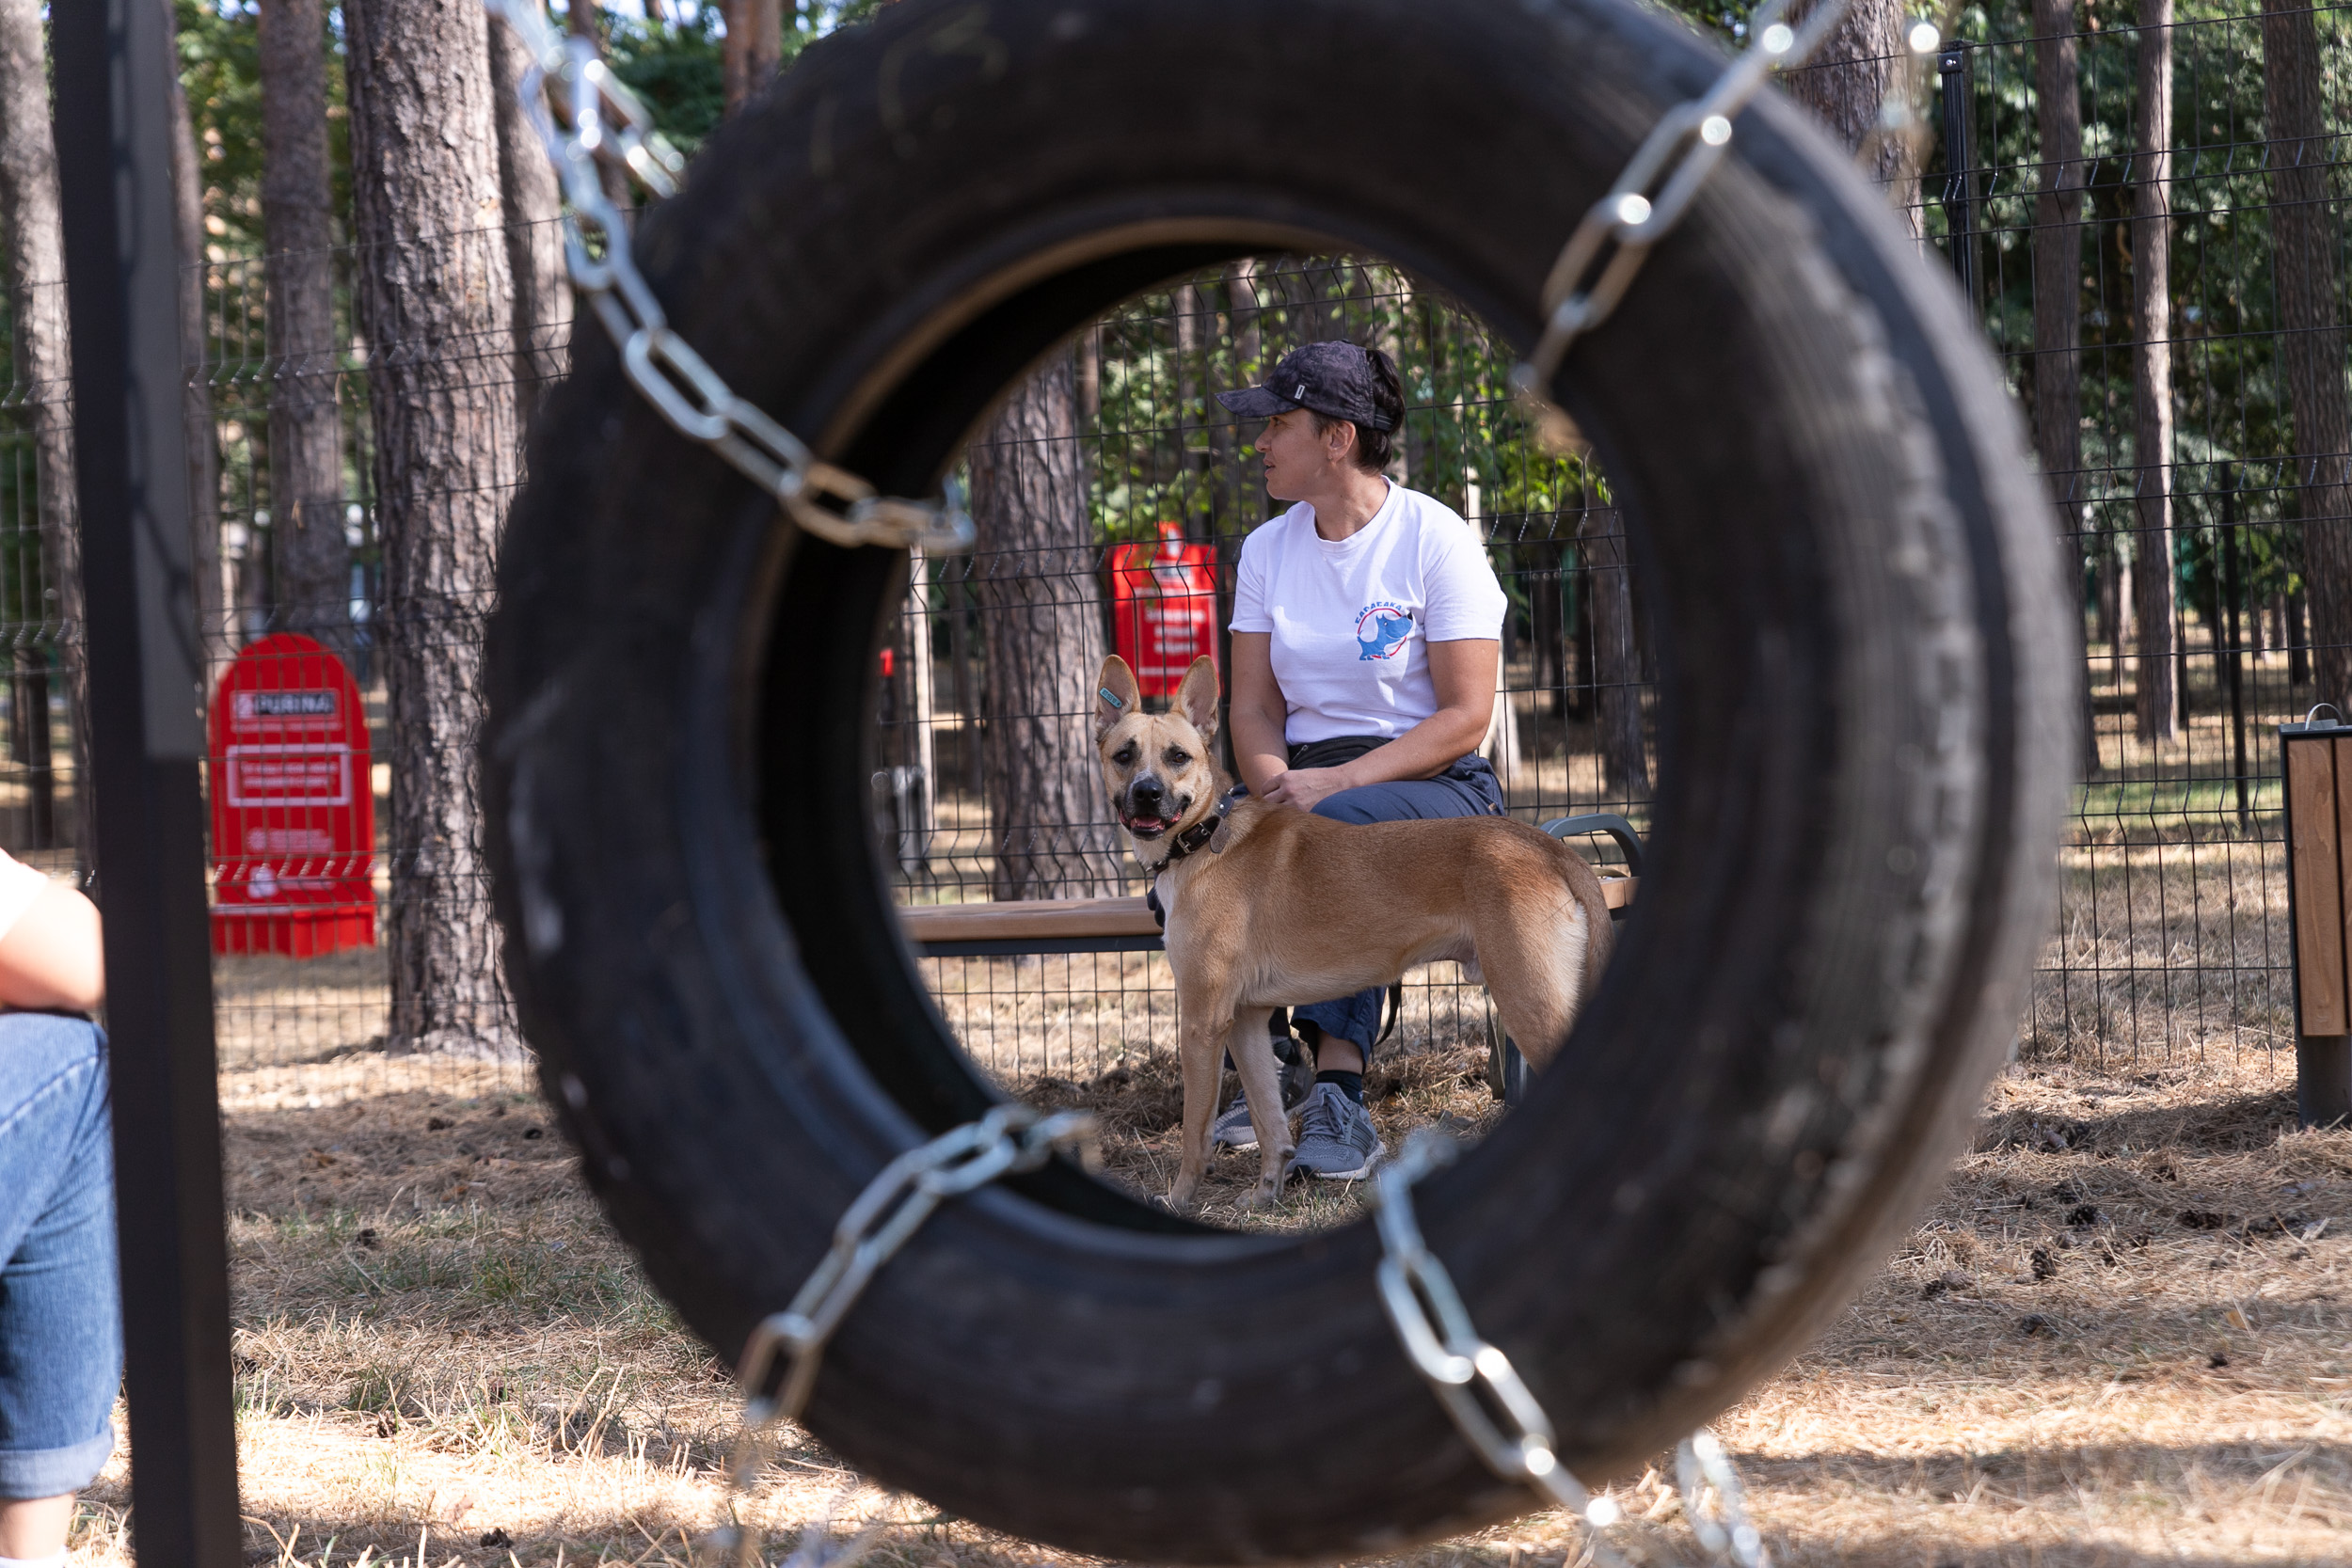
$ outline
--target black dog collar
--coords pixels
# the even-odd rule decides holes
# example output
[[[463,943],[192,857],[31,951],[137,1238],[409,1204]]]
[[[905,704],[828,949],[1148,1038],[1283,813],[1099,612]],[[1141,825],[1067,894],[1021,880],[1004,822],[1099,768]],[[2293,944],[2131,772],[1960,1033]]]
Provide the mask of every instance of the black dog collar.
[[[1169,854],[1161,862],[1147,868],[1155,876],[1180,861],[1206,847],[1222,826],[1232,806],[1249,794],[1247,784],[1237,784],[1221,797],[1211,816],[1172,837]]]

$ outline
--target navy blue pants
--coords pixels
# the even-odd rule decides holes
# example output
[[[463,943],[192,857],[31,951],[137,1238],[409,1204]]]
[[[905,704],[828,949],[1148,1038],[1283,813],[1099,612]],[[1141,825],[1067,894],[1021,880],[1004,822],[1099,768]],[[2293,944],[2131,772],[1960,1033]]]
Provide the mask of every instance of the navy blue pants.
[[[1365,823],[1504,815],[1500,784],[1486,760],[1473,753],[1457,761],[1443,774],[1428,780],[1394,781],[1343,790],[1326,798],[1313,808],[1314,814],[1340,822]],[[1386,987],[1374,987],[1346,997],[1293,1008],[1293,1021],[1314,1024],[1327,1036],[1346,1039],[1362,1048],[1367,1063],[1379,1032]]]

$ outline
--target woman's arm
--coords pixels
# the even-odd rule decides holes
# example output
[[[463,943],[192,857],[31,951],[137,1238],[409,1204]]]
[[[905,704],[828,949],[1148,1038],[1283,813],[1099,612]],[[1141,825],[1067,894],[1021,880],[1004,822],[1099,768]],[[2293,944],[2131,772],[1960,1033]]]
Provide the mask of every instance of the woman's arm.
[[[1234,632],[1231,639],[1232,671],[1229,712],[1231,748],[1236,770],[1254,795],[1265,799],[1287,769],[1286,726],[1288,706],[1271,668],[1271,633]]]
[[[104,999],[103,967],[99,911],[85,895],[62,883],[51,882],[0,939],[0,1005],[22,1009],[94,1010]]]
[[[1435,777],[1480,745],[1492,722],[1500,662],[1500,641],[1472,639],[1425,643],[1438,710],[1399,736],[1348,763],[1335,768],[1289,770],[1262,789],[1253,777],[1250,787],[1261,798],[1311,809],[1323,798],[1342,790],[1376,783]],[[1233,638],[1236,673],[1233,724],[1237,757],[1241,739],[1240,701],[1241,637]],[[1269,661],[1265,679],[1273,684]]]

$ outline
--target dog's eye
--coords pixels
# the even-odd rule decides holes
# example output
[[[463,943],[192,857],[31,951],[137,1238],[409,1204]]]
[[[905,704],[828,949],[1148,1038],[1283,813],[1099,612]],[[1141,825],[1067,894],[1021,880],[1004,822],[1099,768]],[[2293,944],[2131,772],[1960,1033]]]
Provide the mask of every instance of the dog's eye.
[[[1190,754],[1178,748],[1170,748],[1165,754],[1165,759],[1169,768],[1180,768],[1187,765],[1192,760]]]
[[[1131,741],[1113,754],[1113,761],[1120,766],[1131,766],[1137,760],[1138,749],[1135,743]]]

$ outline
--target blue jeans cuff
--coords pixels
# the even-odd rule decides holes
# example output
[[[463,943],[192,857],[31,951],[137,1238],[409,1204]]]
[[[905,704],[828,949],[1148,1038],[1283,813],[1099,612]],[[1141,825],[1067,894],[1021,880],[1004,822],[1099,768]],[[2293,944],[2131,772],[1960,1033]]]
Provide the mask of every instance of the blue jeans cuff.
[[[46,1498],[77,1492],[96,1478],[113,1453],[116,1437],[110,1415],[96,1436],[70,1447],[45,1449],[0,1450],[0,1500],[15,1501]]]

